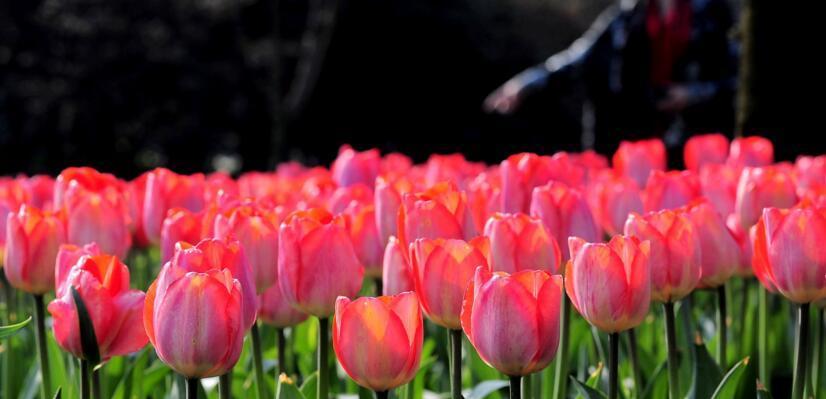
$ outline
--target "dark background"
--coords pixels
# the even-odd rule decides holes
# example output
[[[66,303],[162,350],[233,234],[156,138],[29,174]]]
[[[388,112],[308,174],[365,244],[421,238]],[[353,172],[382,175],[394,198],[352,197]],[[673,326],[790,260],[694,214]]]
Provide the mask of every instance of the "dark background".
[[[226,160],[241,170],[269,169],[277,162],[294,159],[313,164],[330,162],[343,142],[361,148],[378,147],[385,151],[402,151],[422,162],[429,154],[461,151],[471,159],[495,162],[516,151],[548,152],[580,149],[581,98],[576,92],[548,93],[530,102],[514,117],[489,116],[480,109],[484,97],[511,75],[561,49],[582,33],[610,0],[429,0],[420,1],[342,0],[327,54],[306,104],[276,126],[273,117],[273,87],[290,85],[308,10],[307,0],[281,0],[277,14],[274,0],[0,0],[0,174],[57,172],[69,165],[90,165],[128,178],[154,166],[167,166],[182,172],[209,171]],[[777,82],[759,94],[770,102],[751,128],[777,141],[779,157],[788,159],[798,152],[824,152],[820,127],[812,137],[808,108],[822,101],[798,99],[790,92],[809,78],[789,72],[798,59],[788,52],[788,44],[803,37],[794,19],[784,19],[786,6],[775,6],[759,56],[764,75]],[[284,63],[278,74],[273,68],[275,14]]]

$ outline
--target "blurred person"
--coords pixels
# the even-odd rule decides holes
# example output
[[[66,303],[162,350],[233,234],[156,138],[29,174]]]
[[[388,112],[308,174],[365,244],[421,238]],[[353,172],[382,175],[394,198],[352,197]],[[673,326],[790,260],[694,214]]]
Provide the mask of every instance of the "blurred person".
[[[490,113],[511,114],[528,98],[540,91],[565,92],[567,84],[582,85],[593,112],[593,126],[583,130],[583,143],[602,153],[613,153],[621,139],[638,139],[656,136],[663,137],[670,148],[678,147],[684,139],[683,133],[730,131],[734,123],[733,109],[737,64],[736,50],[728,35],[733,23],[731,10],[726,0],[620,0],[600,15],[585,34],[564,50],[511,78],[487,97],[483,105]]]

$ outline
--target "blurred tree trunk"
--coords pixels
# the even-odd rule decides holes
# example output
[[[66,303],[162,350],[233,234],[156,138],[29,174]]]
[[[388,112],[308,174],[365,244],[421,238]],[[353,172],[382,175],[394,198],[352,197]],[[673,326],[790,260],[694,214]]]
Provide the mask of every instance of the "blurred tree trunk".
[[[758,61],[760,57],[760,50],[756,44],[760,41],[758,35],[762,28],[761,9],[766,0],[744,0],[742,7],[739,33],[741,41],[741,47],[738,88],[737,95],[736,122],[735,132],[736,136],[742,136],[747,129],[755,125],[754,119],[761,107],[759,94],[761,71],[761,65]]]

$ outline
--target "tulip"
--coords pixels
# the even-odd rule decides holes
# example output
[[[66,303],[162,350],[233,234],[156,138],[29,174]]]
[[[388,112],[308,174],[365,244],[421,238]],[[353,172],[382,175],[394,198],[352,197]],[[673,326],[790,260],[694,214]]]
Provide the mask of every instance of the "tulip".
[[[381,285],[382,259],[384,248],[381,243],[376,223],[375,208],[373,205],[360,205],[356,203],[352,203],[345,211],[348,216],[350,236],[357,256],[359,260],[365,267],[365,274],[369,277],[376,279],[377,283]],[[381,291],[379,286],[378,292],[380,295]]]
[[[646,211],[655,211],[663,209],[672,209],[684,206],[701,196],[701,191],[698,179],[693,173],[686,171],[679,172],[675,171],[670,172],[652,171],[647,182],[643,196],[643,199]]]
[[[797,201],[795,184],[792,174],[780,167],[768,167],[744,168],[738,182],[735,209],[742,227],[747,230],[757,222],[764,208],[769,207],[787,208],[793,206]]]
[[[464,192],[458,190],[454,183],[444,182],[436,185],[423,192],[414,194],[408,193],[403,196],[403,203],[399,210],[398,221],[398,239],[406,246],[419,238],[428,238],[463,239],[467,236],[475,236],[471,224],[471,220],[466,208],[466,197]]]
[[[622,141],[616,152],[614,153],[612,161],[614,169],[621,175],[631,178],[641,187],[645,186],[646,182],[651,171],[658,170],[663,171],[666,167],[666,153],[664,143],[658,139],[650,139],[633,142],[627,141]]]
[[[380,167],[381,173],[386,173],[403,174],[408,172],[413,166],[413,162],[410,157],[400,153],[387,153],[381,160]]]
[[[381,176],[376,179],[375,185],[374,198],[376,225],[378,229],[382,244],[383,246],[387,244],[391,236],[398,234],[398,214],[402,201],[402,194],[413,191],[412,183],[408,180],[401,178],[394,180],[386,176]]]
[[[392,235],[384,251],[383,260],[382,283],[383,288],[382,295],[395,295],[403,292],[416,290],[405,250],[397,239]]]
[[[628,215],[633,212],[643,212],[642,192],[633,180],[610,172],[598,175],[589,187],[587,197],[589,205],[600,225],[607,233],[613,235],[621,233]]]
[[[561,263],[561,253],[556,241],[548,232],[540,220],[523,214],[509,214],[497,213],[490,218],[485,226],[484,233],[490,240],[490,248],[491,266],[494,271],[503,271],[511,274],[524,270],[543,270],[553,274],[559,274]]]
[[[126,256],[132,242],[129,226],[129,213],[127,200],[121,187],[112,185],[100,187],[95,190],[89,189],[73,180],[63,193],[63,205],[67,218],[68,242],[77,245],[82,245],[94,242],[105,252],[121,258]]]
[[[6,241],[7,220],[9,215],[17,212],[26,200],[26,194],[18,181],[13,179],[0,177],[0,256],[4,257]],[[2,267],[2,262],[0,262],[0,267]]]
[[[741,248],[733,233],[729,229],[723,219],[709,203],[704,201],[698,201],[693,203],[686,208],[685,215],[691,222],[700,242],[701,276],[698,288],[714,288],[721,287],[734,273],[741,262]]]
[[[752,167],[759,167],[771,165],[774,161],[773,144],[768,139],[757,136],[745,137],[736,138],[732,141],[728,158],[726,163],[737,168]]]
[[[375,179],[379,172],[381,159],[379,151],[375,149],[362,152],[357,152],[349,146],[345,145],[340,148],[338,156],[331,166],[332,177],[339,186],[346,187],[360,183],[360,184],[373,185]]]
[[[191,243],[198,243],[204,236],[204,226],[202,226],[202,221],[203,215],[199,212],[192,212],[183,208],[174,208],[169,210],[167,217],[164,219],[163,226],[161,230],[160,249],[161,253],[161,265],[172,259],[175,252],[176,244],[181,241]]]
[[[42,295],[53,290],[55,286],[55,259],[60,245],[66,242],[66,233],[65,224],[60,214],[40,211],[36,208],[24,205],[15,213],[10,213],[7,218],[6,232],[5,273],[8,280],[14,288],[36,295]]]
[[[149,240],[146,234],[143,224],[143,216],[146,184],[149,172],[145,172],[136,178],[127,183],[128,205],[131,224],[130,226],[133,236],[133,244],[137,247],[144,248],[149,245]]]
[[[336,214],[343,213],[352,203],[365,206],[371,204],[374,200],[374,195],[371,186],[359,183],[349,186],[336,188],[331,194],[324,205],[331,213]]]
[[[466,192],[467,200],[467,208],[470,215],[471,223],[475,231],[483,232],[488,219],[495,213],[500,211],[501,195],[501,189],[499,179],[495,172],[485,172],[478,175],[467,184]]]
[[[808,190],[822,188],[826,183],[826,155],[816,156],[818,157],[805,156],[801,156],[796,159],[795,164],[795,174],[797,178],[799,195]]]
[[[53,208],[53,202],[55,181],[51,176],[45,175],[36,175],[26,178],[18,178],[18,180],[27,197],[26,201],[28,204],[37,208],[46,210]]]
[[[159,242],[163,221],[169,209],[180,207],[195,212],[201,211],[205,207],[206,188],[205,177],[201,174],[196,174],[189,176],[176,174],[168,169],[158,168],[148,173],[146,183],[143,216],[143,227],[148,238],[153,242]]]
[[[95,243],[91,243],[83,246],[78,246],[70,244],[65,244],[61,245],[56,256],[55,266],[56,298],[64,297],[66,285],[62,284],[67,278],[73,266],[77,264],[81,257],[85,256],[92,257],[103,255],[103,254]]]
[[[48,311],[53,317],[54,336],[59,346],[77,358],[84,358],[84,353],[81,343],[77,310],[69,287],[74,287],[82,298],[94,327],[94,332],[101,360],[105,361],[114,356],[120,356],[138,351],[147,344],[148,339],[144,329],[143,318],[145,295],[142,291],[129,289],[129,270],[118,258],[110,255],[83,255],[63,279],[57,282],[59,295],[48,305]],[[71,247],[64,247],[60,251],[72,251]],[[87,252],[95,251],[86,247]]]
[[[684,162],[687,169],[695,172],[699,171],[702,166],[710,164],[721,164],[725,163],[728,155],[729,147],[729,141],[724,135],[717,133],[705,134],[693,136],[686,141],[684,148]]]
[[[541,370],[551,362],[556,354],[559,341],[560,323],[560,303],[562,295],[563,283],[561,276],[537,270],[524,270],[511,275],[503,272],[492,272],[480,265],[465,292],[461,315],[461,324],[471,343],[485,362],[494,368],[510,377],[512,394],[519,390],[519,382],[522,377]]]
[[[66,194],[72,185],[76,185],[84,188],[89,191],[98,192],[105,191],[107,188],[114,187],[120,190],[124,188],[122,182],[117,179],[114,175],[100,172],[90,167],[70,167],[63,170],[56,179],[54,185],[54,199],[53,204],[56,208],[63,206]]]
[[[243,248],[248,263],[250,267],[257,292],[260,294],[277,282],[278,252],[278,228],[281,218],[279,214],[280,209],[271,210],[251,202],[247,202],[239,206],[235,207],[225,214],[220,213],[216,216],[214,224],[214,231],[216,238],[238,240]]]
[[[580,192],[561,183],[551,181],[548,185],[534,189],[530,209],[530,215],[540,219],[544,224],[551,235],[560,239],[572,236],[578,236],[592,242],[600,241],[600,230],[585,199]],[[561,251],[563,260],[569,259],[570,255],[567,247],[562,247]]]
[[[407,383],[415,377],[420,362],[423,338],[423,322],[419,302],[415,293],[405,292],[394,296],[364,297],[352,300],[346,297],[339,297],[336,302],[332,336],[334,350],[339,362],[346,373],[359,385],[376,392],[377,398],[387,398],[387,391]]]
[[[500,209],[504,212],[513,213],[528,211],[531,193],[534,188],[545,184],[552,178],[551,173],[550,157],[529,153],[521,153],[509,157],[500,163],[500,170],[502,186],[501,205]]]
[[[707,198],[720,215],[725,218],[734,213],[735,207],[738,181],[740,177],[740,170],[727,165],[708,164],[701,167],[698,177],[702,195]]]

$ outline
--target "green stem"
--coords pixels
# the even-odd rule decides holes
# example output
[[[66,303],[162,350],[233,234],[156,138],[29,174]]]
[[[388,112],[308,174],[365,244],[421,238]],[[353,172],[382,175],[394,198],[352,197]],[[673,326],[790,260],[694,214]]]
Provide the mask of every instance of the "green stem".
[[[50,399],[51,392],[50,381],[50,372],[48,354],[48,349],[46,345],[45,312],[44,300],[43,295],[34,295],[35,307],[35,315],[36,323],[35,325],[37,337],[37,349],[40,361],[41,377],[42,377],[41,394],[44,399]]]
[[[718,340],[717,353],[717,360],[722,370],[727,370],[727,361],[726,357],[727,351],[727,327],[726,322],[727,312],[727,308],[725,284],[717,287],[717,297],[718,301],[717,314]]]
[[[80,394],[81,399],[90,399],[90,375],[89,377],[90,368],[89,361],[82,359],[80,361],[81,365],[80,382],[81,393]]]
[[[231,379],[232,370],[219,377],[219,386],[218,384],[219,392],[219,399],[231,399],[231,383],[232,377]]]
[[[669,393],[671,399],[680,399],[679,378],[679,370],[676,335],[674,308],[674,302],[663,303],[663,309],[665,314],[666,324],[665,322],[667,351],[667,363],[669,379]]]
[[[510,394],[509,399],[521,399],[520,380],[523,378],[520,376],[510,376]]]
[[[637,339],[635,329],[632,328],[627,331],[630,361],[634,380],[634,387],[638,397],[642,394],[643,387],[637,351]]]
[[[278,374],[276,377],[280,376],[282,374],[289,374],[287,368],[286,339],[283,328],[277,328],[276,333],[278,356]]]
[[[619,344],[619,333],[614,332],[609,334],[608,372],[609,376],[609,392],[608,399],[618,399],[618,375],[619,371],[618,366]]]
[[[808,348],[809,307],[808,303],[799,305],[798,309],[797,332],[797,337],[795,345],[795,365],[793,379],[792,399],[799,399],[803,398],[803,389],[806,377],[806,363]]]
[[[198,395],[198,389],[199,379],[195,378],[186,378],[186,399],[197,399]]]
[[[92,394],[94,399],[104,399],[101,391],[100,374],[99,372],[100,368],[96,368],[96,366],[90,364],[91,370],[91,380]]]
[[[375,395],[376,399],[387,399],[389,396],[389,391],[375,391]]]
[[[561,301],[562,303],[562,314],[560,320],[560,342],[556,365],[554,383],[554,399],[562,399],[566,398],[566,393],[568,369],[568,355],[569,337],[570,321],[571,305],[567,295],[562,295]]]
[[[319,330],[318,353],[318,376],[317,399],[328,399],[328,394],[329,374],[328,370],[329,334],[329,319],[325,318],[319,318]]]
[[[12,398],[12,382],[11,363],[12,354],[11,352],[13,347],[12,342],[12,338],[10,335],[5,341],[5,352],[2,358],[2,366],[3,374],[0,383],[2,386],[2,394],[4,398]],[[0,268],[0,286],[3,290],[5,307],[4,318],[3,322],[5,325],[12,324],[15,319],[14,315],[13,302],[14,293],[5,276],[5,271]]]
[[[527,375],[522,377],[521,386],[521,396],[525,399],[532,399],[532,375]]]
[[[820,376],[821,372],[821,360],[823,332],[823,319],[824,313],[822,309],[816,309],[816,321],[814,333],[814,343],[815,347],[813,351],[813,359],[811,376],[812,386],[811,397],[818,398],[819,389],[821,382]]]
[[[451,372],[451,395],[452,399],[462,399],[461,388],[462,388],[461,361],[462,338],[463,330],[450,330],[450,336],[451,356],[452,360],[450,374]]]
[[[265,377],[263,369],[262,351],[262,347],[258,323],[254,322],[251,329],[253,352],[253,357],[255,376],[258,395],[259,399],[267,399],[265,383]]]
[[[769,389],[771,385],[770,383],[768,349],[768,335],[767,326],[768,322],[767,307],[767,291],[761,286],[757,286],[758,294],[758,326],[757,330],[758,336],[758,348],[759,380]]]

